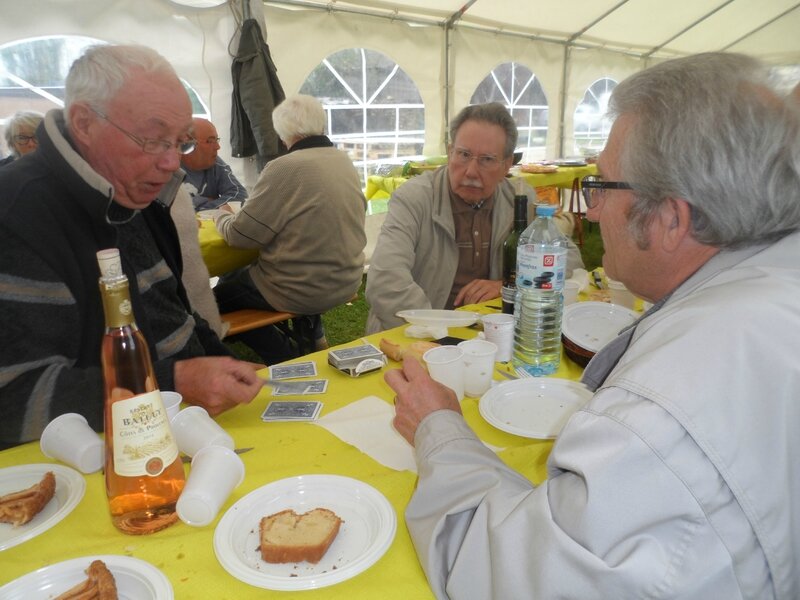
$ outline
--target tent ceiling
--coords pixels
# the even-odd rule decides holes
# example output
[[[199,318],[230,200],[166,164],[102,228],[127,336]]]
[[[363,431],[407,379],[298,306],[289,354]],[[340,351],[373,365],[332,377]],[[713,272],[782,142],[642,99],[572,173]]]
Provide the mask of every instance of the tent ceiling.
[[[423,24],[442,25],[452,18],[458,25],[582,46],[605,48],[641,56],[670,57],[707,51],[729,50],[753,54],[773,63],[800,64],[800,42],[796,32],[800,30],[800,2],[793,0],[680,0],[671,3],[658,0],[465,0],[408,0],[401,2],[386,0],[263,0],[268,5],[289,5],[372,14]]]

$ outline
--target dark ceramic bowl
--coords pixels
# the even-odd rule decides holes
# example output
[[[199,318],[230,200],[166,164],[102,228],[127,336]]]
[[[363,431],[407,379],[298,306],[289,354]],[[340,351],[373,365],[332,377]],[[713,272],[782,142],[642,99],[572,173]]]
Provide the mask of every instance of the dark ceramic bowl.
[[[594,355],[595,353],[581,347],[562,334],[562,341],[565,354],[574,362],[582,367],[585,367]]]

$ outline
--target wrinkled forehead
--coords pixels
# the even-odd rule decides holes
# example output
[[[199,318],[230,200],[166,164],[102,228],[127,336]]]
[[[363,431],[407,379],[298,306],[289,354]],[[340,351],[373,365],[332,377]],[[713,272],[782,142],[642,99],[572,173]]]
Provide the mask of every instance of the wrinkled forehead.
[[[461,124],[456,133],[453,142],[453,147],[464,149],[476,154],[488,154],[502,156],[505,149],[506,139],[506,131],[499,125],[482,120],[470,119]]]
[[[187,92],[177,78],[168,74],[140,74],[134,73],[114,97],[109,105],[115,116],[124,118],[145,127],[171,131],[188,132],[192,126],[192,105]]]

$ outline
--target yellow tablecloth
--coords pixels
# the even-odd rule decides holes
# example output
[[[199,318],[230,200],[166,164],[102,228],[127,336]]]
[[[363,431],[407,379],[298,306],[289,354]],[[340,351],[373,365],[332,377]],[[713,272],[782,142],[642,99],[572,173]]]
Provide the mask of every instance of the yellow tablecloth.
[[[211,276],[218,276],[249,264],[258,257],[258,250],[247,250],[232,248],[227,244],[216,229],[213,221],[201,219],[198,234],[202,258],[207,267]]]
[[[66,518],[47,531],[24,543],[0,552],[0,586],[40,567],[77,557],[104,554],[128,555],[147,561],[162,570],[170,580],[177,599],[241,600],[286,597],[285,592],[265,590],[241,582],[226,572],[217,561],[213,548],[214,528],[224,512],[236,501],[261,486],[284,478],[307,474],[335,474],[355,478],[370,484],[386,496],[396,511],[398,524],[395,540],[381,559],[369,569],[342,583],[305,593],[305,598],[418,600],[433,598],[417,559],[403,519],[404,510],[414,490],[416,474],[389,469],[322,428],[307,422],[262,422],[259,417],[272,397],[266,387],[250,405],[240,407],[218,417],[218,422],[233,436],[237,447],[255,447],[241,456],[246,468],[246,479],[233,493],[214,522],[205,528],[194,528],[180,522],[163,531],[144,537],[122,535],[112,526],[108,513],[102,473],[86,475],[87,488],[83,500]],[[505,449],[499,453],[500,458],[536,483],[545,478],[545,462],[553,442],[527,439],[498,431],[483,420],[478,411],[478,399],[465,398],[462,404],[465,417],[482,440]],[[324,401],[322,416],[371,394],[391,403],[394,394],[378,371],[352,379],[327,365],[327,352],[319,352],[298,360],[315,360],[319,378],[329,379],[327,393],[309,398]],[[35,442],[0,452],[0,468],[24,464],[54,462],[43,455]],[[381,337],[408,344],[403,327],[365,338],[378,346]],[[565,357],[556,376],[577,379],[582,370]],[[475,337],[475,328],[452,328],[449,335],[465,338]],[[483,305],[468,308],[482,313],[497,312]]]
[[[523,173],[519,175],[532,187],[556,186],[562,188],[571,188],[574,180],[579,179],[587,175],[593,175],[597,173],[597,165],[591,164],[586,166],[574,167],[559,167],[557,172],[545,174],[535,174]],[[368,177],[365,195],[368,200],[384,199],[389,198],[394,191],[409,179],[402,177],[385,177],[373,175]]]

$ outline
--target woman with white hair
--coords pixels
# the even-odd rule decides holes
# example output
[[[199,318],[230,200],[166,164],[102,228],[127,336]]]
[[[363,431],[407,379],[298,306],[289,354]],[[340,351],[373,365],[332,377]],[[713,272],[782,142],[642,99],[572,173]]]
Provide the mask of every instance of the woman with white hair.
[[[7,146],[12,153],[8,156],[0,161],[0,166],[7,164],[27,153],[34,151],[38,146],[38,142],[35,133],[36,129],[43,119],[43,114],[33,111],[17,111],[8,119],[4,127],[4,135]]]
[[[247,308],[284,311],[304,316],[293,320],[294,337],[273,326],[248,332],[236,337],[256,351],[268,365],[327,346],[321,319],[322,313],[349,300],[357,291],[362,280],[366,239],[364,228],[366,203],[359,178],[348,154],[337,149],[325,134],[326,115],[323,108],[313,96],[297,95],[286,99],[273,112],[274,127],[288,149],[288,153],[269,162],[262,172],[250,197],[240,212],[234,215],[223,213],[216,218],[216,226],[228,244],[238,248],[259,248],[257,262],[216,285],[215,294],[222,313]]]

